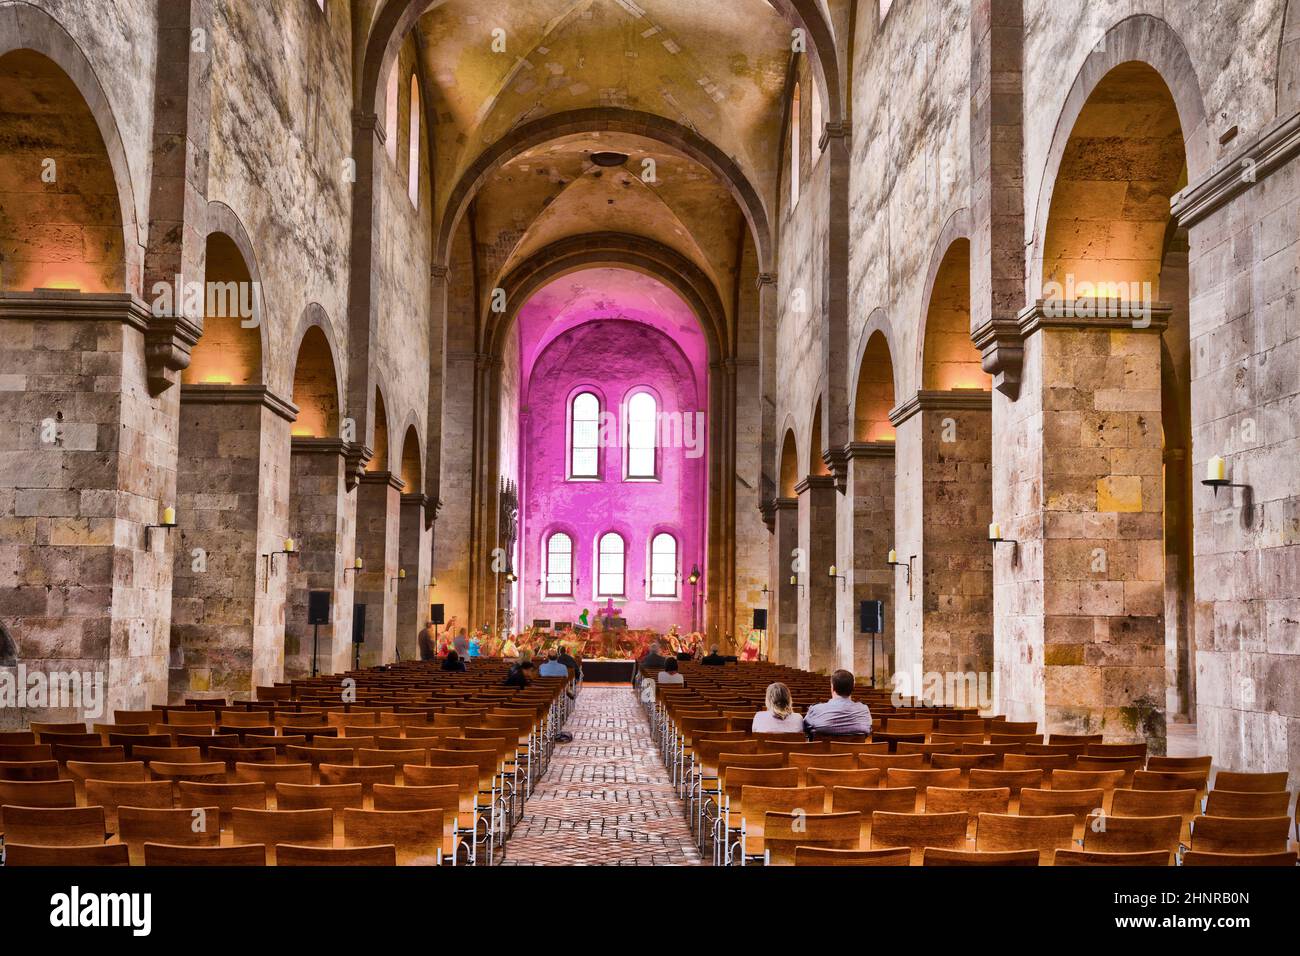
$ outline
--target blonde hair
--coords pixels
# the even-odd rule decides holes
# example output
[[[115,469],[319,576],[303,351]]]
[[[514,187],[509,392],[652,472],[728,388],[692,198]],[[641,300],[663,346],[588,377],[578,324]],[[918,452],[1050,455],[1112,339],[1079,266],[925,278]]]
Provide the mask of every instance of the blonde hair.
[[[777,718],[783,720],[792,714],[792,701],[789,689],[784,683],[774,682],[767,687],[765,700],[767,709],[773,713]]]

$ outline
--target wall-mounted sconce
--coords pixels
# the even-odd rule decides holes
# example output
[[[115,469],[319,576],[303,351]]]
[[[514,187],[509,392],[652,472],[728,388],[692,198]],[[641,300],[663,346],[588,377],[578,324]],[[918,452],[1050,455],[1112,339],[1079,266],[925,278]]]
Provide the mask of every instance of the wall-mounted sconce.
[[[1228,477],[1226,460],[1220,456],[1213,456],[1207,462],[1205,478],[1202,480],[1202,484],[1213,488],[1217,497],[1219,488],[1226,487],[1248,487],[1243,484],[1235,484]]]
[[[841,585],[841,589],[846,588],[846,575],[838,573],[837,565],[831,565],[828,570],[828,576],[833,579],[838,579]]]
[[[167,506],[162,509],[162,516],[160,522],[156,524],[146,525],[145,530],[161,529],[169,531],[177,526],[175,507]]]
[[[797,589],[801,589],[805,588],[805,585],[799,583],[797,574],[791,574],[789,580],[789,584]]]
[[[362,558],[358,556],[351,567],[344,568],[343,572],[345,579],[348,572],[359,573],[364,567],[364,563]]]
[[[1000,523],[994,522],[988,526],[988,541],[995,546],[1000,543],[1004,542],[1014,544],[1018,543],[1014,539],[1004,538],[1001,531]]]
[[[267,567],[266,572],[266,579],[264,583],[264,590],[269,590],[269,579],[274,569],[274,560],[275,556],[283,554],[287,559],[297,555],[296,541],[291,537],[284,540],[281,550],[275,551],[265,555]]]
[[[397,575],[391,578],[390,579],[390,585],[406,579],[406,573],[404,568],[399,567]]]
[[[913,598],[912,571],[912,563],[917,556],[915,555],[910,556],[906,562],[899,561],[896,549],[890,549],[887,556],[887,564],[896,567],[904,567],[906,574],[906,581],[909,593],[909,600]]]

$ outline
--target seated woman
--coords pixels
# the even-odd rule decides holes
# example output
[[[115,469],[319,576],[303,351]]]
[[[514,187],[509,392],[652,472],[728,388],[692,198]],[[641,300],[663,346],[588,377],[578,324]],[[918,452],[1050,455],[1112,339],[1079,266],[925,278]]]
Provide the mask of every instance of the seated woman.
[[[534,666],[531,657],[531,653],[525,649],[520,651],[518,660],[510,666],[504,681],[505,685],[521,689],[531,684],[535,674]]]
[[[752,732],[761,733],[802,734],[804,730],[803,718],[798,714],[793,712],[790,691],[784,683],[774,681],[766,690],[766,709],[755,714],[751,728]]]
[[[444,671],[464,672],[467,670],[466,665],[456,650],[452,649],[447,654],[442,663],[441,668]]]
[[[668,657],[663,664],[663,668],[658,674],[656,679],[658,684],[671,684],[680,685],[684,684],[684,676],[678,671],[678,660],[674,657]]]

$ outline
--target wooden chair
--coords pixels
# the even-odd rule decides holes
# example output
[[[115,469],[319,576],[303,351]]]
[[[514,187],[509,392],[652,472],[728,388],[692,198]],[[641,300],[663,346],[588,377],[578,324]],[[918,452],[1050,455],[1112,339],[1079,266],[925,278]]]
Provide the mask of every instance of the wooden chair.
[[[1055,849],[1072,849],[1075,824],[1075,819],[1072,813],[1048,816],[1019,816],[983,813],[978,818],[975,849],[992,851],[1037,849],[1040,854],[1040,865],[1050,865]]]
[[[3,807],[8,806],[42,808],[68,808],[77,806],[76,786],[72,780],[58,780],[56,781],[0,781],[0,834],[6,833]]]
[[[934,753],[930,757],[930,767],[935,770],[950,769],[958,769],[961,773],[963,779],[968,785],[970,772],[975,769],[1000,769],[1002,762],[1002,756],[997,754]]]
[[[849,753],[834,754],[824,753],[806,753],[792,752],[787,755],[787,765],[800,771],[800,777],[806,780],[806,771],[810,768],[829,770],[852,770],[858,767],[856,755]]]
[[[968,834],[977,821],[978,815],[985,812],[1003,814],[1008,813],[1010,794],[1009,788],[968,789],[961,788],[929,787],[923,793],[924,813],[941,813],[964,812],[968,813]]]
[[[282,844],[275,846],[276,866],[397,866],[396,848],[393,844],[362,847],[318,847]]]
[[[34,760],[32,761],[0,761],[0,781],[53,781],[59,779],[59,763],[54,760]]]
[[[957,788],[962,782],[962,773],[959,768],[939,769],[922,769],[895,767],[887,769],[886,778],[886,786],[893,788],[908,787],[916,788],[920,797],[928,787]],[[917,812],[922,808],[918,805]]]
[[[223,825],[229,825],[234,809],[267,810],[267,785],[259,781],[227,783],[220,782],[182,781],[177,784],[179,806],[186,808],[214,806],[221,810]]]
[[[835,787],[866,788],[879,787],[881,774],[878,769],[850,769],[846,770],[810,768],[804,771],[804,783],[808,786],[819,786],[826,789],[826,801],[824,812],[832,812],[833,791]]]
[[[1070,769],[1074,767],[1076,759],[1067,754],[1045,755],[1032,755],[1012,753],[1005,753],[1003,759],[1003,769],[1008,770],[1041,770],[1045,778],[1055,769]]]
[[[457,785],[425,786],[375,784],[373,794],[373,809],[390,811],[423,810],[435,809],[442,812],[444,824],[442,852],[444,859],[455,861],[458,855],[458,839],[461,834],[458,824],[458,815],[460,811],[460,793]]]
[[[174,804],[173,787],[170,781],[118,781],[92,779],[85,782],[86,805],[103,807],[107,833],[118,833],[118,811],[121,806],[154,809],[170,809]]]
[[[986,732],[991,735],[995,733],[1005,735],[1031,735],[1037,733],[1037,723],[1032,721],[1026,722],[1013,722],[1004,720],[988,719],[986,723]]]
[[[1171,866],[1173,854],[1167,850],[1120,852],[1068,849],[1057,849],[1054,856],[1054,866]]]
[[[765,820],[768,813],[792,814],[820,814],[824,810],[826,798],[824,787],[745,786],[740,787],[738,800],[729,808],[728,817],[731,822],[730,830],[736,829],[735,824],[739,825],[738,853],[741,861],[763,857],[765,852],[764,831]],[[731,846],[727,846],[724,858],[726,862],[732,861]]]
[[[366,810],[348,809],[343,811],[344,821],[344,845],[348,847],[368,847],[385,844],[385,840],[395,846],[398,865],[436,865],[441,863],[445,827],[443,811],[436,809],[412,810]]]
[[[1197,792],[1193,790],[1145,791],[1121,789],[1114,791],[1110,813],[1117,816],[1153,817],[1177,814],[1183,819],[1183,834],[1189,833],[1191,822],[1199,812],[1200,804]]]
[[[883,719],[882,729],[892,734],[928,734],[934,730],[934,720],[929,718],[916,718],[888,717]]]
[[[0,732],[0,746],[21,745],[34,745],[37,743],[35,735],[31,730],[25,731],[6,731]]]
[[[1067,745],[1078,744],[1086,745],[1093,744],[1100,744],[1103,740],[1103,734],[1057,734],[1053,733],[1048,735],[1048,744],[1063,744]]]
[[[267,846],[260,844],[217,846],[181,846],[146,843],[144,847],[145,866],[193,867],[198,866],[229,866],[234,867],[265,866],[267,862]]]
[[[936,731],[929,736],[932,743],[948,743],[961,745],[966,743],[981,744],[985,742],[985,736],[982,730],[978,732],[962,733]]]
[[[305,810],[328,809],[338,812],[348,808],[360,809],[364,807],[363,786],[359,783],[330,785],[326,784],[316,785],[309,784],[277,783],[274,788],[277,810]],[[335,814],[336,823],[340,820],[340,813]]]
[[[208,756],[211,761],[220,761],[226,764],[228,772],[234,772],[238,763],[251,763],[272,764],[276,763],[276,750],[272,747],[249,747],[245,746],[225,747],[212,746],[208,751]]]
[[[1172,770],[1177,771],[1200,770],[1209,771],[1212,766],[1212,756],[1182,757],[1152,756],[1147,759],[1146,769],[1152,771],[1163,771]]]
[[[329,784],[360,783],[366,796],[370,796],[374,785],[378,783],[393,785],[396,780],[397,767],[392,764],[365,766],[353,766],[330,764],[323,764],[319,767],[321,784]]]
[[[219,809],[215,807],[205,808],[147,808],[123,806],[118,809],[119,828],[118,833],[119,841],[128,845],[132,865],[144,865],[144,845],[151,842],[190,846],[215,846],[220,844],[221,829]]]
[[[1050,788],[1054,790],[1088,790],[1097,789],[1103,792],[1101,807],[1109,813],[1114,792],[1125,776],[1122,770],[1083,770],[1053,769],[1049,775]]]
[[[1219,771],[1215,777],[1214,788],[1242,792],[1274,792],[1286,790],[1288,775],[1287,771],[1264,773],[1251,773],[1227,771]]]
[[[945,813],[901,813],[882,811],[874,811],[871,834],[871,847],[910,847],[913,865],[920,865],[926,846],[953,849],[965,849],[967,845],[968,814],[964,811]]]
[[[1133,776],[1136,771],[1142,770],[1145,762],[1143,758],[1131,758],[1083,755],[1075,759],[1072,769],[1083,770],[1120,770],[1125,773],[1121,783],[1121,787],[1129,787],[1132,783]]]
[[[260,782],[270,788],[279,783],[291,783],[307,785],[312,783],[312,772],[310,764],[297,762],[281,764],[247,763],[239,762],[234,767],[234,782]]]
[[[155,760],[170,763],[180,763],[184,762],[195,763],[203,762],[203,758],[199,747],[195,746],[186,747],[160,746],[137,744],[132,747],[132,759],[142,761],[149,765]]]
[[[182,781],[205,782],[223,782],[227,775],[226,765],[221,762],[172,762],[153,760],[148,765],[151,776],[156,780],[167,780],[177,783]]]
[[[1089,743],[1085,754],[1092,757],[1147,758],[1147,743]]]
[[[1189,850],[1183,854],[1181,863],[1185,866],[1270,866],[1296,867],[1297,863],[1297,854],[1295,850],[1290,850],[1268,853],[1244,853],[1216,852]]]
[[[1040,861],[1039,852],[1033,849],[1024,850],[988,851],[925,847],[923,853],[922,865],[930,866],[1038,866]]]
[[[105,781],[136,782],[148,780],[144,763],[140,761],[107,762],[101,763],[77,761],[68,761],[66,768],[70,777],[83,784],[90,779]]]
[[[1010,790],[1010,812],[1014,813],[1018,811],[1020,793],[1026,788],[1041,788],[1045,772],[1039,769],[1009,770],[993,770],[977,767],[969,771],[968,786],[973,789],[983,789],[1005,787]]]
[[[1198,816],[1193,820],[1190,849],[1218,853],[1279,853],[1287,850],[1291,819],[1287,816],[1263,818],[1245,818],[1214,816]]]
[[[871,847],[873,815],[877,810],[895,813],[913,813],[917,804],[918,792],[915,787],[890,788],[872,787],[864,788],[838,787],[831,790],[831,807],[833,813],[858,812],[861,817],[861,846]]]
[[[834,754],[844,753],[861,754],[888,754],[889,746],[887,742],[872,742],[856,743],[839,740],[829,740],[827,753]]]
[[[794,866],[796,849],[800,847],[849,850],[860,849],[861,822],[859,813],[805,814],[767,812],[763,822],[765,856],[767,865]]]
[[[1075,820],[1074,839],[1082,838],[1087,819],[1093,812],[1102,808],[1104,795],[1101,789],[1071,790],[1026,789],[1020,792],[1019,815],[1023,817],[1042,816],[1052,816],[1069,813]]]
[[[329,809],[295,810],[254,810],[238,808],[232,811],[232,835],[234,844],[262,844],[267,847],[269,861],[274,865],[274,846],[281,843],[329,847],[334,843],[334,811]]]
[[[909,866],[911,858],[911,850],[905,847],[899,848],[865,849],[834,849],[799,845],[795,847],[794,866]]]
[[[1183,828],[1183,819],[1181,815],[1145,817],[1117,816],[1113,815],[1099,815],[1090,820],[1085,829],[1083,848],[1089,851],[1122,852],[1139,852],[1162,851],[1174,854],[1178,849]]]
[[[70,761],[93,762],[121,762],[127,760],[123,746],[108,746],[101,743],[75,744],[66,744],[55,741],[51,746],[53,758],[61,764],[65,764]]]
[[[862,769],[877,769],[884,775],[888,770],[897,768],[921,770],[924,766],[924,754],[858,754],[858,767]]]
[[[1285,816],[1290,806],[1290,793],[1286,791],[1257,793],[1222,790],[1217,788],[1210,791],[1206,797],[1205,814],[1211,816],[1240,817],[1270,817]]]
[[[1204,798],[1208,787],[1208,771],[1201,770],[1185,771],[1148,771],[1139,769],[1134,771],[1132,779],[1132,790],[1174,790],[1195,789]]]
[[[71,867],[130,866],[129,849],[123,844],[113,844],[78,846],[38,846],[10,843],[5,844],[5,865],[11,867]]]
[[[5,837],[6,846],[10,843],[39,846],[79,846],[104,844],[106,835],[105,816],[103,807],[30,807],[6,805],[4,809]]]

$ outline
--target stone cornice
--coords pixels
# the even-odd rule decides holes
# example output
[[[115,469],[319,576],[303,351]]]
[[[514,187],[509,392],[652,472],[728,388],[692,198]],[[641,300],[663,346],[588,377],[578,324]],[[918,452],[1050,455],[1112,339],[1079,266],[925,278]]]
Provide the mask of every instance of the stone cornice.
[[[850,124],[846,122],[826,122],[819,139],[819,151],[825,151],[828,143],[832,138],[845,140],[847,145],[851,131]]]
[[[291,454],[327,454],[345,457],[347,444],[338,438],[302,436],[292,436],[291,441]]]
[[[400,494],[400,502],[402,507],[415,506],[423,507],[427,506],[429,500],[428,496],[421,492]]]
[[[844,493],[847,489],[848,465],[848,459],[843,448],[830,448],[822,453],[822,460],[827,466],[834,480],[837,491]]]
[[[836,489],[836,478],[832,475],[807,475],[795,485],[795,489],[796,493],[801,495],[813,489]]]
[[[772,506],[774,511],[791,510],[797,510],[798,502],[798,498],[790,498],[783,497],[772,500]]]
[[[392,472],[376,470],[377,471],[367,471],[360,475],[358,483],[369,484],[383,484],[400,491],[406,487],[400,476]]]
[[[377,113],[353,109],[352,118],[354,129],[370,131],[377,137],[381,145],[386,144],[387,133],[383,125],[380,121]]]
[[[345,475],[345,488],[350,491],[356,488],[361,477],[365,472],[365,467],[373,456],[373,449],[358,442],[345,443],[344,455],[346,460]]]
[[[1174,196],[1171,202],[1171,213],[1181,226],[1190,227],[1225,205],[1300,154],[1300,111],[1278,121],[1251,141],[1243,146],[1195,184],[1190,184]]]
[[[212,384],[183,384],[181,388],[181,403],[189,405],[231,404],[240,405],[261,405],[287,421],[292,422],[296,420],[299,407],[277,395],[267,386],[258,384],[240,385]]]
[[[991,393],[981,389],[954,389],[950,390],[920,390],[890,411],[889,419],[896,428],[922,411],[954,412],[969,411],[991,411]]]
[[[778,277],[776,273],[760,272],[755,277],[755,287],[761,290],[762,286],[769,285],[776,286],[778,281]]]
[[[1161,333],[1167,326],[1173,307],[1164,301],[1135,305],[1119,299],[1080,299],[1073,301],[1040,299],[1023,309],[1016,317],[1021,338],[1027,338],[1041,329],[1064,330],[1106,330]],[[1137,308],[1147,309],[1148,315],[1134,317]]]
[[[1013,400],[1018,397],[1023,361],[1023,342],[1018,323],[1015,319],[993,317],[976,328],[971,334],[972,342],[981,353],[983,370],[992,376],[993,387]]]
[[[842,449],[846,460],[895,458],[896,446],[894,442],[879,441],[875,442],[862,442],[854,441],[846,444]]]

